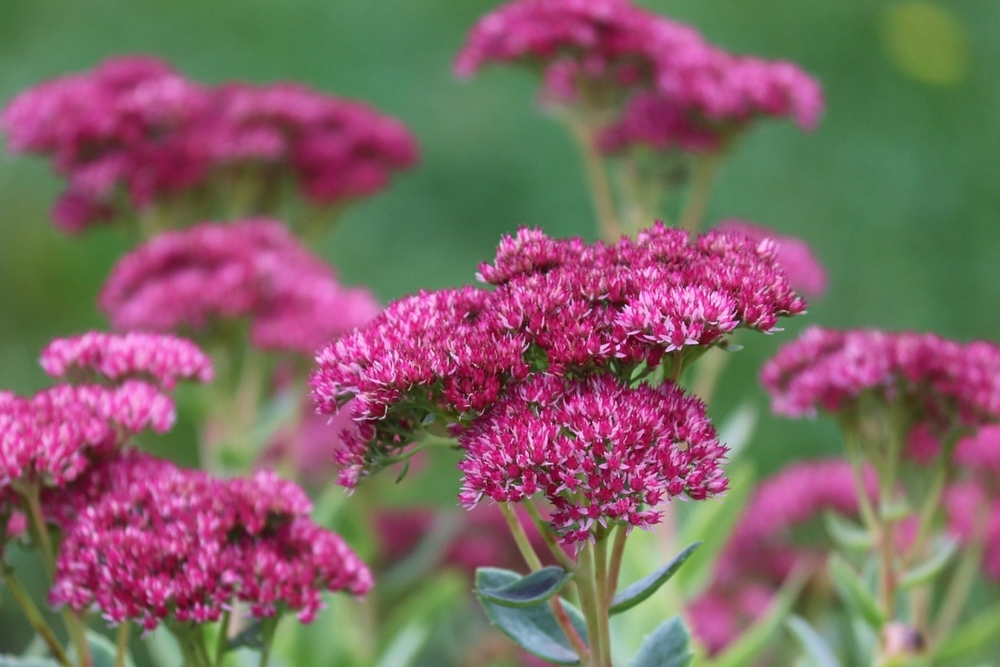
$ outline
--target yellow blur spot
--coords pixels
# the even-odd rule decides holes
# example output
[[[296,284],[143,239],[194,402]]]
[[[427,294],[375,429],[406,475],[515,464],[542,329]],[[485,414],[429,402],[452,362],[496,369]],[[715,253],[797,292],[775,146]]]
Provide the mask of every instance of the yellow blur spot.
[[[883,44],[892,63],[905,74],[924,83],[939,86],[953,86],[959,84],[967,75],[970,62],[970,52],[967,35],[959,20],[952,11],[938,4],[925,0],[911,0],[893,5],[885,11],[882,27]]]

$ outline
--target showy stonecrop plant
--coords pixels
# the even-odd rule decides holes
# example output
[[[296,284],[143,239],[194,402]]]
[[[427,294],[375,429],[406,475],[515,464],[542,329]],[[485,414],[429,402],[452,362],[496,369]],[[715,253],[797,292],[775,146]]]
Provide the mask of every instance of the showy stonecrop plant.
[[[508,570],[480,569],[476,588],[491,620],[529,652],[558,664],[612,665],[609,618],[645,600],[674,573],[694,547],[643,581],[620,591],[618,578],[628,536],[633,527],[649,528],[661,520],[662,505],[682,497],[699,501],[725,492],[728,482],[720,466],[726,454],[700,400],[678,385],[684,373],[708,348],[724,345],[737,327],[772,332],[781,317],[799,314],[805,307],[776,263],[774,243],[714,231],[691,240],[688,232],[659,225],[613,244],[551,239],[539,230],[524,229],[502,240],[493,263],[480,265],[479,277],[494,289],[469,287],[420,293],[392,303],[370,323],[322,350],[311,383],[319,411],[332,414],[349,405],[354,418],[337,453],[341,483],[350,488],[381,469],[399,464],[404,474],[411,458],[427,448],[444,446],[462,452],[460,503],[469,508],[490,500],[502,511],[532,573],[524,577]],[[689,659],[684,624],[674,618],[652,634],[639,655],[669,656],[681,665]],[[544,569],[513,507],[523,505],[559,565]],[[556,594],[572,579],[579,610]]]
[[[50,343],[40,361],[48,373],[87,383],[55,385],[28,398],[0,392],[0,571],[6,586],[53,657],[52,665],[126,665],[130,635],[136,625],[148,632],[162,624],[176,637],[186,666],[220,666],[228,652],[242,645],[258,647],[265,665],[281,616],[292,612],[303,622],[310,622],[322,605],[321,592],[343,590],[360,597],[372,587],[372,574],[340,537],[310,521],[311,502],[299,487],[264,470],[248,478],[219,479],[201,471],[187,470],[137,450],[134,440],[146,429],[164,432],[174,424],[174,403],[166,391],[183,378],[209,382],[213,371],[209,359],[194,343],[167,335],[90,333]],[[4,546],[27,532],[27,546],[38,551],[51,583],[48,604],[61,611],[72,648],[66,650],[4,556]],[[88,616],[99,615],[119,633],[116,646],[86,630]]]

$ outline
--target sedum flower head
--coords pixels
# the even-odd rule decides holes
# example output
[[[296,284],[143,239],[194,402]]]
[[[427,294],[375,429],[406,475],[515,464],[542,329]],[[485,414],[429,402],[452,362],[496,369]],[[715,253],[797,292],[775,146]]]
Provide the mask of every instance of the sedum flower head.
[[[110,468],[101,474],[118,482],[92,503],[80,509],[75,521],[68,529],[59,556],[50,602],[80,611],[96,607],[114,625],[130,619],[150,630],[165,621],[196,624],[218,620],[235,601],[244,602],[254,618],[270,617],[283,610],[295,611],[302,622],[310,622],[322,605],[321,592],[344,590],[362,596],[373,584],[369,570],[338,536],[317,526],[307,517],[312,508],[301,489],[265,471],[249,479],[221,480],[200,471],[184,470],[146,455],[132,454],[106,464]]]
[[[151,379],[165,389],[174,389],[178,380],[187,379],[203,382],[210,382],[214,374],[211,361],[198,346],[187,340],[169,335],[133,332],[120,335],[101,332],[89,332],[75,337],[54,339],[42,352],[40,362],[46,373],[55,378],[94,375],[101,379],[118,382],[128,378]]]
[[[249,318],[251,342],[262,349],[295,351],[308,354],[333,337],[366,322],[378,308],[368,291],[341,288],[331,268],[301,245],[281,223],[261,218],[228,224],[204,223],[185,230],[164,233],[120,259],[101,292],[99,303],[117,329],[203,332],[219,320]]]
[[[781,349],[762,369],[761,381],[771,395],[773,411],[789,416],[814,414],[819,410],[835,413],[850,409],[865,395],[873,395],[883,402],[904,405],[912,412],[911,421],[932,423],[944,429],[954,426],[973,426],[997,420],[1000,415],[1000,348],[983,341],[962,344],[933,335],[910,332],[894,333],[872,330],[841,331],[810,327],[795,341]]]
[[[380,113],[366,104],[338,98],[289,82],[260,87],[234,81],[215,90],[216,106],[213,118],[198,129],[217,169],[249,164],[265,172],[272,179],[286,178],[296,182],[303,197],[310,203],[328,205],[368,196],[387,186],[393,171],[412,167],[418,159],[418,147],[413,136],[400,121]]]
[[[20,153],[28,152],[51,156],[54,170],[68,180],[68,188],[54,208],[54,221],[64,231],[79,232],[96,222],[112,219],[116,213],[115,196],[121,190],[136,209],[148,206],[159,194],[181,191],[203,179],[210,163],[202,145],[187,138],[185,129],[199,122],[212,108],[209,90],[184,79],[162,61],[142,56],[129,56],[105,61],[91,71],[53,79],[19,94],[0,114],[0,126],[8,135],[8,149]]]
[[[488,63],[517,63],[540,69],[547,99],[583,107],[585,111],[615,118],[602,139],[606,151],[618,151],[643,143],[661,151],[677,148],[689,151],[715,150],[758,116],[791,117],[804,128],[813,128],[824,105],[818,83],[792,63],[733,55],[706,41],[695,29],[637,7],[625,0],[513,0],[485,16],[475,25],[454,64],[457,75],[469,76]]]
[[[161,433],[170,429],[175,417],[173,402],[156,387],[138,380],[127,380],[117,387],[97,385],[59,385],[43,390],[31,397],[22,397],[8,394],[0,398],[0,491],[10,489],[12,485],[36,484],[52,487],[65,485],[83,474],[92,464],[93,459],[112,454],[127,438],[148,428]]]
[[[521,501],[542,493],[553,507],[550,523],[566,544],[586,540],[592,531],[618,522],[646,528],[660,521],[656,505],[682,495],[698,500],[726,491],[727,481],[720,467],[726,449],[717,439],[702,402],[669,382],[658,387],[641,385],[632,389],[609,375],[597,375],[584,380],[566,380],[537,374],[509,393],[458,437],[466,456],[459,466],[464,474],[461,499],[466,506],[475,506],[484,496],[501,503]]]
[[[55,223],[67,232],[79,232],[93,225],[181,198],[188,208],[201,197],[226,202],[252,200],[254,213],[276,211],[286,182],[312,205],[329,206],[368,196],[385,187],[394,171],[412,166],[418,158],[417,143],[402,123],[358,102],[342,99],[290,83],[256,86],[236,82],[210,88],[187,80],[162,61],[142,56],[126,56],[105,61],[92,70],[51,80],[21,93],[1,112],[0,123],[12,152],[40,154],[52,158],[54,171],[68,179],[68,187],[54,208]]]
[[[566,378],[608,373],[629,382],[634,374],[658,367],[667,355],[678,370],[686,354],[721,342],[737,327],[773,332],[780,318],[801,313],[806,305],[791,289],[776,261],[776,245],[769,240],[752,241],[741,235],[711,232],[691,241],[686,232],[657,225],[633,240],[625,238],[615,245],[585,243],[580,239],[554,240],[538,230],[521,229],[515,236],[502,238],[494,262],[479,266],[480,279],[495,286],[493,292],[472,287],[421,293],[396,301],[366,326],[333,342],[317,356],[318,368],[312,378],[313,396],[321,413],[333,414],[351,398],[356,426],[347,433],[336,457],[344,467],[340,481],[350,486],[413,443],[420,426],[428,419],[466,425],[502,398],[507,387],[524,379],[532,371]]]

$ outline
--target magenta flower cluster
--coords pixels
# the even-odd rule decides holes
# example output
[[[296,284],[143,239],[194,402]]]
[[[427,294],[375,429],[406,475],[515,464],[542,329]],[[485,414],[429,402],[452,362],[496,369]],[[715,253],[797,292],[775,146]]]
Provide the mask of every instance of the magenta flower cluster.
[[[871,330],[839,331],[810,326],[795,342],[785,346],[762,368],[761,381],[771,395],[774,412],[789,416],[812,415],[818,410],[836,413],[848,409],[863,395],[872,395],[888,403],[906,404],[915,411],[911,418],[915,422],[926,422],[939,432],[955,426],[973,426],[995,420],[1000,411],[1000,348],[985,341],[960,343],[929,334],[909,332],[894,333]]]
[[[335,341],[320,353],[312,381],[314,398],[321,412],[332,414],[352,398],[355,422],[337,453],[341,483],[349,486],[396,458],[414,443],[422,423],[439,419],[453,430],[466,454],[462,500],[468,506],[487,496],[499,502],[515,502],[543,492],[556,509],[551,521],[566,542],[580,540],[591,527],[619,521],[648,527],[659,515],[640,507],[683,494],[699,499],[722,491],[726,482],[718,467],[725,450],[718,444],[698,400],[684,398],[672,383],[657,389],[629,387],[639,378],[662,367],[665,359],[678,374],[688,353],[720,342],[737,326],[772,332],[780,317],[798,314],[804,309],[775,260],[775,243],[712,231],[692,241],[685,232],[657,225],[633,240],[625,237],[615,245],[551,239],[540,231],[525,229],[501,241],[494,263],[480,265],[480,279],[495,286],[493,291],[471,287],[415,294],[392,304],[368,325]],[[618,418],[626,413],[636,421],[631,426]]]
[[[100,379],[116,382],[129,378],[151,380],[164,389],[171,391],[179,380],[192,380],[204,383],[213,380],[212,360],[192,342],[169,335],[134,332],[118,335],[101,332],[89,332],[78,336],[55,339],[48,344],[41,354],[40,362],[46,373],[55,378],[75,378],[95,376]]]
[[[634,6],[626,0],[515,0],[486,15],[473,29],[454,66],[458,75],[470,76],[487,63],[516,63],[541,68],[547,98],[563,102],[616,107],[638,91],[620,120],[609,129],[604,148],[614,151],[635,143],[647,143],[659,149],[673,148],[675,144],[688,150],[713,149],[729,135],[757,116],[793,117],[804,128],[813,128],[824,105],[819,85],[794,64],[733,55],[705,41],[696,30]]]
[[[224,223],[205,223],[183,230],[164,233],[123,257],[114,268],[101,293],[99,303],[116,328],[125,330],[182,331],[200,335],[223,319],[248,318],[252,343],[262,349],[294,351],[309,355],[332,338],[367,322],[378,310],[378,304],[366,289],[341,287],[331,268],[311,253],[279,222],[263,219]]]
[[[217,620],[238,601],[246,604],[252,617],[261,618],[287,610],[294,611],[303,622],[310,622],[322,605],[321,592],[344,590],[359,596],[369,592],[373,581],[370,571],[338,536],[316,525],[308,517],[312,505],[301,489],[269,472],[259,472],[249,479],[218,480],[203,472],[180,469],[168,462],[133,451],[111,462],[97,475],[111,482],[100,498],[82,507],[67,531],[59,554],[50,603],[80,611],[96,609],[113,625],[132,619],[150,631],[166,620],[172,623],[202,623]]]
[[[171,429],[175,416],[173,401],[156,387],[142,381],[128,380],[116,387],[97,385],[58,385],[41,391],[29,398],[8,394],[0,395],[0,492],[6,492],[14,485],[37,484],[47,486],[61,485],[76,479],[89,467],[92,459],[112,453],[129,437],[149,428],[161,433]]]
[[[203,186],[216,177],[235,177],[248,171],[272,186],[288,180],[311,203],[326,206],[373,194],[387,183],[393,171],[414,165],[418,151],[415,140],[401,123],[358,102],[340,99],[289,82],[260,87],[232,82],[213,89],[187,80],[162,61],[146,57],[129,56],[107,60],[91,71],[51,80],[19,94],[0,115],[0,127],[8,134],[10,151],[51,156],[54,170],[68,179],[68,187],[54,208],[54,222],[66,231],[76,232],[119,215],[118,202],[123,196],[133,210],[142,210],[162,199]]]
[[[114,456],[131,437],[147,429],[162,433],[172,428],[175,417],[174,401],[162,391],[182,378],[204,380],[212,376],[212,367],[207,357],[192,343],[169,336],[145,335],[123,337],[91,331],[78,338],[54,340],[42,355],[42,365],[51,375],[62,375],[71,370],[95,372],[115,384],[61,384],[42,390],[30,397],[18,396],[10,392],[0,392],[0,520],[18,504],[17,495],[34,489],[49,493],[86,476],[95,461]]]
[[[615,245],[551,239],[541,231],[525,229],[501,241],[494,264],[482,264],[479,278],[498,287],[493,292],[471,287],[418,294],[393,303],[367,326],[332,343],[319,356],[319,372],[313,377],[314,395],[322,412],[332,413],[349,398],[358,397],[357,418],[380,419],[396,404],[417,390],[425,403],[450,412],[482,411],[495,400],[504,382],[522,380],[532,368],[560,376],[609,367],[613,370],[632,369],[642,363],[656,367],[666,354],[718,343],[737,326],[768,332],[774,329],[780,317],[802,313],[806,303],[794,293],[775,261],[776,245],[770,241],[752,242],[743,236],[711,232],[691,243],[686,232],[658,224],[633,240],[625,238]]]
[[[594,528],[607,528],[618,522],[644,528],[659,522],[662,514],[654,508],[680,494],[698,500],[724,492],[728,482],[720,466],[727,450],[718,441],[702,402],[673,384],[630,387],[606,373],[581,380],[567,380],[549,375],[537,375],[511,391],[458,437],[466,456],[459,466],[464,475],[460,501],[470,508],[486,497],[499,503],[520,502],[542,492],[553,509],[549,522],[567,544],[586,540]]]

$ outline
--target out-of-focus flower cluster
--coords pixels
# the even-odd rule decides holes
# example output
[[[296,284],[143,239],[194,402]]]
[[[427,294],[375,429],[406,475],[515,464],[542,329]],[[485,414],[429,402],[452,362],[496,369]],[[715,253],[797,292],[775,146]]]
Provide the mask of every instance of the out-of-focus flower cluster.
[[[118,335],[101,332],[89,332],[79,336],[55,339],[41,353],[40,364],[49,375],[56,378],[67,377],[74,378],[95,375],[100,379],[116,382],[126,378],[150,379],[167,391],[174,388],[178,380],[194,380],[204,383],[212,380],[213,370],[210,359],[192,342],[169,335],[134,332]]]
[[[634,6],[626,0],[515,0],[484,16],[472,30],[454,66],[457,74],[468,77],[488,63],[517,63],[539,70],[544,83],[544,99],[579,110],[604,124],[603,149],[614,153],[642,143],[662,152],[678,148],[691,152],[718,149],[757,116],[792,117],[804,128],[813,128],[824,105],[819,85],[794,64],[733,55],[707,42],[695,29]]]
[[[367,289],[342,287],[330,267],[307,250],[280,222],[263,219],[224,224],[205,223],[183,230],[164,233],[120,259],[102,290],[99,302],[115,327],[124,330],[178,331],[194,335],[206,334],[211,326],[227,319],[246,318],[250,322],[250,340],[260,349],[296,351],[309,356],[329,340],[368,321],[378,310],[378,305]]]
[[[495,286],[494,291],[470,287],[417,294],[393,303],[368,325],[335,341],[318,355],[319,368],[312,378],[313,394],[321,412],[332,414],[352,398],[355,422],[337,453],[343,485],[354,486],[360,477],[394,461],[419,439],[422,427],[435,419],[450,427],[466,453],[463,501],[469,506],[485,495],[499,502],[519,501],[542,492],[555,509],[552,522],[567,543],[583,539],[588,529],[619,521],[648,527],[659,515],[641,508],[683,494],[699,499],[724,490],[726,482],[718,467],[725,450],[717,441],[699,400],[684,397],[672,383],[686,362],[740,326],[767,332],[775,329],[779,318],[800,313],[805,307],[776,263],[776,244],[713,231],[691,241],[686,232],[657,225],[632,240],[625,237],[615,245],[551,239],[540,231],[525,229],[501,241],[494,263],[480,265],[480,279]],[[660,389],[631,386],[646,375],[669,373]],[[642,428],[620,419],[628,413]]]
[[[18,153],[33,153],[51,157],[53,169],[68,180],[68,187],[54,207],[53,218],[62,230],[74,232],[161,204],[243,205],[239,215],[274,213],[289,191],[317,206],[328,207],[370,195],[386,185],[392,172],[415,164],[418,152],[415,140],[401,123],[363,104],[326,95],[291,82],[259,87],[237,81],[210,88],[187,80],[162,61],[139,55],[109,59],[90,71],[54,79],[21,93],[2,111],[0,126],[8,136],[8,149]],[[202,207],[194,219],[204,219],[220,212]]]
[[[302,622],[310,622],[322,605],[321,592],[345,590],[357,596],[367,593],[373,583],[370,571],[338,536],[316,525],[309,518],[311,504],[300,488],[270,472],[259,472],[249,479],[216,479],[201,471],[182,470],[170,463],[132,451],[108,463],[94,475],[108,486],[95,501],[85,489],[74,522],[68,527],[59,556],[50,602],[80,611],[96,608],[113,625],[132,619],[150,631],[166,619],[177,624],[215,621],[237,601],[246,603],[252,616],[259,619],[286,610],[295,611]]]
[[[921,424],[940,437],[958,428],[971,428],[997,420],[1000,415],[1000,348],[985,341],[959,343],[935,335],[910,332],[895,333],[872,330],[839,331],[810,326],[795,342],[784,347],[762,368],[761,379],[772,398],[773,411],[788,416],[813,415],[818,410],[840,413],[851,409],[867,395],[887,405],[892,404],[905,407],[910,426]]]

